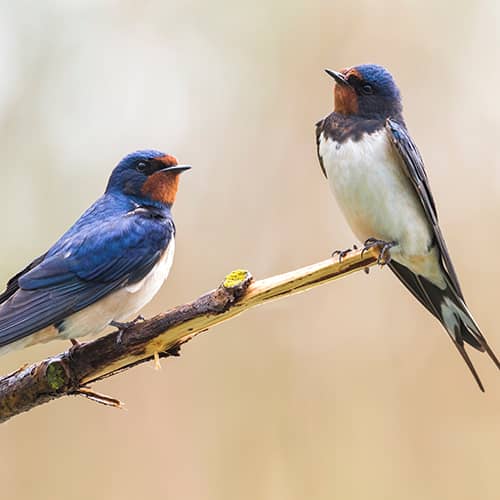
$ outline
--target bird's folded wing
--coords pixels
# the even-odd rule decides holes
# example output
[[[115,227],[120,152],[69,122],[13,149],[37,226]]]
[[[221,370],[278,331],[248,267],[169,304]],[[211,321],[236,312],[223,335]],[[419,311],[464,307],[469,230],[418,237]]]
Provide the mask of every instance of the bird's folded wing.
[[[325,121],[325,119],[323,119],[316,123],[315,129],[316,139],[316,146],[317,156],[319,161],[320,167],[325,178],[328,178],[325,167],[324,166],[323,160],[321,156],[319,151],[321,134],[323,130],[323,126]]]
[[[20,277],[27,273],[43,261],[46,256],[46,253],[35,259],[26,267],[11,278],[9,280],[7,284],[4,292],[0,294],[0,305],[4,302],[14,294],[19,288],[19,281]]]
[[[389,136],[398,154],[402,161],[402,165],[413,186],[414,187],[423,207],[429,222],[434,232],[436,242],[440,250],[442,260],[451,282],[455,288],[458,295],[463,299],[463,295],[443,236],[439,226],[437,212],[422,158],[417,148],[405,128],[394,120],[388,119],[386,123],[386,128]]]
[[[55,253],[48,252],[44,260],[17,279],[19,289],[6,301],[0,305],[0,347],[20,339],[52,324],[56,324],[71,314],[82,309],[122,286],[140,281],[151,271],[161,256],[174,230],[172,224],[158,224],[149,219],[124,216],[116,220],[105,222],[83,232],[74,235],[58,245]]]

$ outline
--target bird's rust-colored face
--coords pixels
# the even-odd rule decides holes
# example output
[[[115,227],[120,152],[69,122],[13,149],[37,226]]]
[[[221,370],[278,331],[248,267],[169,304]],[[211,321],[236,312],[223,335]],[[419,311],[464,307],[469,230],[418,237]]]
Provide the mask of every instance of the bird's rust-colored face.
[[[401,96],[391,74],[381,66],[373,65],[360,65],[344,69],[339,72],[326,68],[325,72],[335,80],[334,93],[334,111],[339,114],[350,116],[354,115],[370,119],[379,119],[400,116],[402,111]]]
[[[144,183],[141,191],[143,195],[153,200],[166,204],[171,205],[174,203],[178,189],[180,171],[163,171],[159,170],[151,174]],[[161,168],[164,168],[178,165],[178,162],[176,158],[170,155],[166,155],[158,158],[152,161],[162,163]]]
[[[357,114],[359,109],[358,98],[355,88],[352,86],[341,85],[336,83],[334,87],[334,111],[346,115]],[[356,68],[348,68],[340,71],[340,73],[344,75],[347,81],[357,80],[362,81],[362,76]]]

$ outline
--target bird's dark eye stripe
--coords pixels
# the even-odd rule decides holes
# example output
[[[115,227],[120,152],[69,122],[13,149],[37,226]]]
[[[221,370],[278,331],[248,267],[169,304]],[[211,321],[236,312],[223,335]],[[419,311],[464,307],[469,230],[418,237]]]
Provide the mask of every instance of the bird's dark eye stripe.
[[[137,171],[147,176],[151,175],[157,171],[163,169],[166,165],[157,159],[142,159],[144,160],[139,160],[135,163],[133,168]]]
[[[156,161],[148,160],[139,160],[135,165],[135,169],[139,172],[148,176],[155,172],[156,171],[160,168],[162,164],[160,162],[159,166]]]

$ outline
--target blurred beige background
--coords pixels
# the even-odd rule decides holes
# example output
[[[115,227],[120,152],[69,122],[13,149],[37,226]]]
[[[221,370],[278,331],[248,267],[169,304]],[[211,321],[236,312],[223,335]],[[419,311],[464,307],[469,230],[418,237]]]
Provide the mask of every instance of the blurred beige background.
[[[112,167],[126,153],[145,146],[163,149],[194,166],[182,179],[175,215],[178,230],[176,263],[166,286],[144,313],[150,315],[193,298],[214,286],[234,267],[248,267],[256,277],[264,277],[324,259],[334,249],[351,245],[354,239],[343,220],[317,164],[313,123],[332,110],[331,81],[323,72],[324,67],[340,68],[369,61],[388,66],[402,89],[407,123],[425,158],[445,234],[471,308],[498,353],[500,349],[498,282],[500,273],[494,253],[500,246],[499,86],[499,2],[317,1],[68,1],[39,2],[2,2],[0,13],[0,128],[2,220],[0,278],[3,282],[47,248],[103,190]],[[96,390],[124,399],[128,411],[114,411],[80,399],[62,399],[18,417],[0,427],[1,499],[126,499],[147,498],[195,500],[314,499],[499,499],[500,383],[497,371],[484,355],[471,354],[488,390],[482,395],[439,324],[419,306],[385,268],[353,277],[250,312],[185,345],[181,358],[164,361],[161,373],[146,365],[99,384]],[[2,357],[1,373],[69,347],[67,343],[57,342]]]

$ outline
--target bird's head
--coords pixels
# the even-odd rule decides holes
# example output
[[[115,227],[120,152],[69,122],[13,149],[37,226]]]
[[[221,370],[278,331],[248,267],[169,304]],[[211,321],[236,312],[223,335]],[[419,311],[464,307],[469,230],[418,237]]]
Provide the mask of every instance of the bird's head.
[[[335,80],[334,95],[334,112],[346,115],[354,115],[367,118],[397,118],[402,112],[401,96],[392,76],[386,69],[381,66],[372,64],[365,64],[338,71],[324,70]]]
[[[114,169],[107,185],[106,192],[118,192],[141,199],[170,206],[174,203],[178,187],[180,173],[191,168],[189,165],[179,165],[175,157],[156,150],[140,150],[125,156]]]

